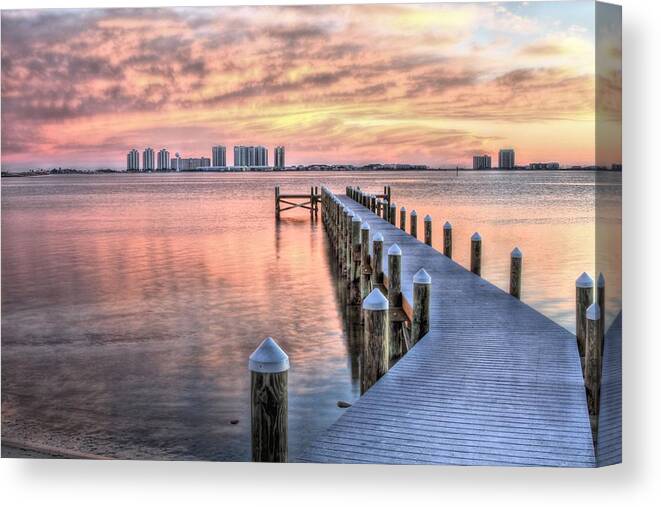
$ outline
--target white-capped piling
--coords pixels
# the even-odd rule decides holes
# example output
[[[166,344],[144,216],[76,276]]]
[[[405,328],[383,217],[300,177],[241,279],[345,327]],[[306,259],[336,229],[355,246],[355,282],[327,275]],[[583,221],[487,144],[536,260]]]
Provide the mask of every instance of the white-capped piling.
[[[392,225],[396,225],[396,213],[397,207],[395,203],[390,203],[389,208],[389,212],[388,217],[389,221]]]
[[[599,410],[599,405],[601,378],[602,360],[601,339],[599,332],[601,312],[598,303],[592,303],[586,311],[586,349],[584,375],[585,384],[588,401],[588,409],[591,420],[593,431],[593,436],[596,436],[597,425]]]
[[[605,276],[601,273],[600,273],[597,280],[597,296],[596,301],[599,306],[601,318],[600,319],[600,329],[599,329],[601,340],[601,346],[603,352],[605,333],[605,320],[606,310],[605,301],[606,297],[605,288]]]
[[[377,285],[383,285],[384,278],[383,275],[383,243],[384,239],[382,234],[380,232],[374,235],[372,243],[372,289]]]
[[[389,363],[388,334],[389,303],[380,290],[374,289],[365,299],[362,303],[364,323],[364,333],[361,378],[361,394],[365,392],[387,372]]]
[[[424,241],[426,245],[432,246],[432,218],[430,215],[426,215],[424,219]]]
[[[410,214],[410,234],[415,238],[417,238],[417,212],[413,209]]]
[[[452,258],[452,226],[450,222],[446,221],[443,227],[443,252],[446,257]]]
[[[579,353],[581,357],[585,357],[586,323],[586,312],[588,307],[593,304],[593,279],[584,271],[576,281],[576,334]]]
[[[401,275],[402,261],[402,253],[400,247],[395,243],[388,249],[388,280],[387,289],[389,306],[390,310],[389,345],[390,358],[398,357],[402,355],[404,350],[401,333],[402,321],[400,317],[402,310]]]
[[[520,300],[521,294],[522,272],[522,253],[517,246],[511,253],[510,272],[510,279],[509,294]]]
[[[251,373],[251,436],[252,462],[287,462],[288,458],[288,381],[289,359],[287,355],[272,338],[268,336],[250,356],[249,361],[249,369]]]
[[[402,206],[400,209],[400,229],[404,231],[406,230],[406,208]]]
[[[471,272],[481,277],[481,269],[482,247],[482,241],[481,237],[479,233],[475,232],[471,238],[471,247],[470,270]]]
[[[370,226],[367,222],[363,222],[361,226],[361,271],[360,286],[361,300],[367,297],[371,289],[371,285],[370,281],[371,273],[369,247]]]
[[[413,276],[413,303],[411,327],[411,345],[415,345],[429,330],[430,316],[431,276],[422,268]]]
[[[388,250],[388,299],[391,308],[400,308],[402,304],[401,285],[401,265],[402,253],[400,248],[395,242]]]

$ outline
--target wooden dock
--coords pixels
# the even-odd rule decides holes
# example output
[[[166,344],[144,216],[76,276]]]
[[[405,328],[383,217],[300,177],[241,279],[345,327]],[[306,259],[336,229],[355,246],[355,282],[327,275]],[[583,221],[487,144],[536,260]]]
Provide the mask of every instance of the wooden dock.
[[[595,455],[580,360],[574,335],[521,301],[476,275],[349,197],[337,195],[338,199],[369,227],[370,241],[378,233],[382,234],[384,253],[395,243],[401,248],[401,287],[404,311],[410,315],[414,274],[422,267],[432,277],[429,332],[297,459],[306,462],[346,463],[433,464],[595,467]],[[388,259],[384,255],[382,262],[384,276],[388,276]]]
[[[602,466],[616,464],[622,462],[622,314],[620,313],[611,326],[604,340],[603,368],[602,372],[601,393],[597,446],[597,465]]]

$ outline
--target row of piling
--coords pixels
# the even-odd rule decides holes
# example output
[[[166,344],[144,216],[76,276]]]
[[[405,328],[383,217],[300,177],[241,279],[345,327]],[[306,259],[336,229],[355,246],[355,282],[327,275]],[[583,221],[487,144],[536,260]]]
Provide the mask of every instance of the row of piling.
[[[395,243],[387,251],[388,275],[383,272],[383,236],[378,232],[371,237],[369,223],[364,223],[338,198],[323,186],[320,191],[311,187],[310,201],[292,207],[304,207],[316,214],[317,202],[321,203],[323,223],[329,236],[339,275],[348,281],[349,304],[362,306],[363,340],[361,358],[361,394],[365,392],[385,374],[393,363],[430,331],[431,276],[422,268],[413,276],[413,303],[410,317],[404,312],[401,288],[401,249]],[[252,460],[256,462],[286,462],[288,458],[287,389],[289,358],[272,338],[266,338],[250,357],[249,364],[251,375],[251,432]],[[595,445],[596,441],[605,330],[605,277],[599,274],[595,301],[593,279],[584,272],[576,281],[576,337],[584,375],[588,407]],[[390,186],[385,186],[382,195],[364,193],[359,188],[347,187],[346,194],[391,224],[396,225],[397,206],[393,203]],[[510,273],[510,295],[520,299],[522,274],[522,254],[518,247],[511,252]],[[481,277],[482,239],[477,231],[471,238],[470,271]],[[443,227],[443,254],[452,259],[452,225],[447,221]],[[424,243],[432,247],[432,218],[427,214],[424,219]],[[411,210],[408,233],[417,239],[417,213]],[[399,209],[399,227],[405,231],[407,225],[406,208]],[[285,211],[278,207],[283,197],[276,188],[276,214]],[[285,198],[309,197],[302,195],[292,195]]]
[[[385,220],[396,226],[397,205],[393,202],[362,191],[358,188],[352,187],[346,187],[346,195],[367,208]],[[519,300],[521,296],[523,263],[523,255],[519,248],[515,247],[510,256],[510,276],[509,293]],[[480,233],[476,232],[470,238],[470,271],[478,276],[481,276],[482,259],[482,239]],[[450,222],[446,222],[443,226],[443,253],[447,258],[452,258],[453,246],[452,233],[453,229]],[[433,235],[433,221],[431,215],[426,215],[423,220],[424,226],[424,243],[431,247]],[[417,212],[413,209],[410,214],[409,234],[417,239],[418,235],[417,220]],[[407,209],[402,206],[399,210],[399,228],[406,232],[407,220]],[[389,185],[388,188],[388,199],[392,197]]]
[[[593,432],[596,440],[601,380],[602,361],[605,331],[605,275],[600,274],[597,282],[596,301],[593,296],[593,280],[587,273],[583,273],[576,281],[576,330],[577,344],[583,372],[589,411]],[[388,200],[378,198],[371,194],[363,192],[359,187],[347,187],[346,191],[347,195],[396,227],[397,205],[391,201],[392,193],[388,194]],[[510,262],[509,293],[517,299],[521,298],[522,284],[523,256],[520,248],[516,247],[511,251]],[[482,253],[482,239],[480,233],[476,232],[470,238],[470,271],[481,277]],[[452,259],[452,225],[446,221],[443,227],[443,254]],[[424,219],[424,243],[432,247],[432,216],[426,215]],[[413,209],[410,214],[409,235],[418,238],[417,223],[417,212]],[[402,206],[399,210],[399,228],[406,232],[407,222],[407,209]]]
[[[323,186],[321,192],[322,217],[338,267],[338,273],[348,281],[349,305],[362,305],[364,334],[363,347],[361,358],[361,393],[366,392],[389,368],[392,363],[400,358],[429,331],[429,318],[431,295],[431,276],[422,268],[413,278],[413,304],[410,318],[404,311],[401,284],[402,251],[397,244],[391,245],[387,253],[387,277],[383,270],[383,237],[379,232],[371,236],[369,224],[358,217],[338,198]],[[383,197],[372,195],[360,195],[360,202],[374,212],[389,209],[390,188],[385,186]],[[348,186],[347,193],[352,189]]]

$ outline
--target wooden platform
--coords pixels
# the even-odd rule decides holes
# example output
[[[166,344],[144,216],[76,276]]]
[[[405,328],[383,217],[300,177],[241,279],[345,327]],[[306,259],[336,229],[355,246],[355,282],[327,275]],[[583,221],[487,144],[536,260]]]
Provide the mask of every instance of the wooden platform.
[[[603,466],[620,463],[622,459],[622,314],[620,313],[607,332],[604,342],[601,393],[598,429],[597,454],[597,466]]]
[[[488,465],[527,465],[589,467],[596,465],[583,381],[575,336],[543,315],[372,213],[348,197],[337,196],[371,227],[370,237],[380,231],[384,237],[384,253],[395,241],[402,250],[402,286],[404,298],[412,300],[412,277],[423,266],[432,278],[431,330],[423,339],[302,454],[298,459],[305,462]],[[442,225],[434,223],[435,234],[440,234]],[[384,271],[387,272],[387,258],[384,254]]]

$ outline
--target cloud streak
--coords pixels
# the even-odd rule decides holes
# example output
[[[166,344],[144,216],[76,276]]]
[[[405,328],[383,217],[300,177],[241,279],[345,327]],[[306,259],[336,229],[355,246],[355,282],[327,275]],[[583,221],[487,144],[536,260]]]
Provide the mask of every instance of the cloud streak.
[[[523,123],[539,136],[520,151],[532,159],[546,155],[542,148],[551,138],[559,145],[577,145],[556,159],[566,163],[589,163],[594,149],[594,132],[589,120],[594,117],[594,66],[593,27],[579,19],[554,23],[550,32],[539,21],[539,8],[527,12],[524,4],[411,4],[403,5],[343,5],[335,6],[58,10],[50,11],[2,11],[2,166],[25,167],[44,165],[122,167],[128,148],[150,146],[191,154],[206,154],[214,143],[287,144],[290,163],[384,161],[444,165],[465,164],[471,153],[524,143],[517,136]]]

